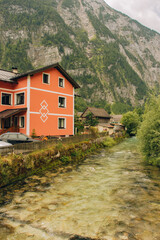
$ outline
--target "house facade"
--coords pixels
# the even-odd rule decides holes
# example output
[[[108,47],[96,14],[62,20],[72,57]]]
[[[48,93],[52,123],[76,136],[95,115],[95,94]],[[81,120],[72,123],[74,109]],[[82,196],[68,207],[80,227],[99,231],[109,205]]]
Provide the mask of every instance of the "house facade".
[[[92,113],[93,117],[97,119],[99,124],[102,123],[109,123],[110,121],[111,116],[105,111],[106,110],[101,108],[87,107],[83,113],[82,113],[81,117],[85,119],[88,114],[91,113]]]
[[[0,133],[7,131],[18,131],[30,136],[34,130],[37,136],[43,135],[48,136],[57,136],[74,135],[74,89],[80,87],[57,62],[56,63],[45,67],[22,74],[18,74],[15,72],[11,72],[0,70],[0,94],[1,98],[0,111]]]
[[[86,118],[89,113],[92,113],[93,118],[97,119],[98,123],[97,126],[96,126],[99,132],[107,131],[107,128],[108,124],[110,121],[111,116],[105,111],[106,110],[101,108],[87,107],[83,113],[82,112],[81,118],[84,119]]]

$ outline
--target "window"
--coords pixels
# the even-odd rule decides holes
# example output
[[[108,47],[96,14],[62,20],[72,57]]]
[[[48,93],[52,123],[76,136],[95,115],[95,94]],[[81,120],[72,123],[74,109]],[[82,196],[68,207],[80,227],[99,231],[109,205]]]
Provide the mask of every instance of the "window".
[[[1,101],[2,105],[11,105],[11,94],[7,93],[2,93]]]
[[[19,127],[22,128],[26,127],[25,126],[25,117],[24,116],[20,116],[19,122],[20,120],[19,125]]]
[[[58,121],[58,128],[61,129],[65,129],[66,127],[66,121],[65,120],[67,119],[63,118],[59,118]]]
[[[24,93],[25,92],[16,94],[16,103],[14,104],[19,105],[24,104]]]
[[[62,108],[65,108],[66,106],[66,98],[64,97],[59,97],[59,105],[58,106]]]
[[[59,78],[59,87],[64,87],[64,79],[63,78]]]
[[[43,73],[43,83],[45,84],[49,84],[50,82],[50,75],[46,73]]]

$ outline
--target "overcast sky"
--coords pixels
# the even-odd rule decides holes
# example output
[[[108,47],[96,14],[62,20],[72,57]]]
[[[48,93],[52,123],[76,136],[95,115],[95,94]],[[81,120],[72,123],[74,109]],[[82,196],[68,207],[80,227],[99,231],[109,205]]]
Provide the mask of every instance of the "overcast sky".
[[[125,14],[134,19],[135,19],[142,24],[150,28],[151,29],[155,30],[160,33],[160,0],[105,0],[108,5],[117,10]]]

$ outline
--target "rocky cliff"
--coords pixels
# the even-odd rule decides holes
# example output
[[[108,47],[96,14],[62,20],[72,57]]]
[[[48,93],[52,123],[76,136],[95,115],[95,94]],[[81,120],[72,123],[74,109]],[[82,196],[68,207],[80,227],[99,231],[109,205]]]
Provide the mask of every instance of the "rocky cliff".
[[[0,68],[10,69],[13,65],[18,67],[20,71],[24,71],[56,62],[60,62],[63,66],[81,86],[79,92],[82,97],[80,104],[85,106],[84,100],[90,105],[105,107],[109,103],[120,103],[126,106],[136,106],[143,103],[148,93],[152,89],[158,89],[160,81],[160,34],[145,27],[123,14],[112,9],[102,0],[28,0],[23,2],[20,0],[0,0],[1,13],[0,11]]]

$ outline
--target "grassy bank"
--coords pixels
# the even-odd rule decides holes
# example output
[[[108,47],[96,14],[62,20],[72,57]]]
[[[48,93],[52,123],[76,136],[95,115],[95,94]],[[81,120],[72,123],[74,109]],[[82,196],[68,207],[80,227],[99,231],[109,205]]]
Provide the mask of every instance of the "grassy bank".
[[[90,140],[77,143],[67,144],[62,144],[61,142],[52,146],[52,147],[41,150],[36,151],[27,155],[21,155],[12,154],[8,156],[2,157],[0,159],[0,187],[10,184],[34,174],[37,174],[49,169],[55,171],[62,167],[66,166],[70,164],[77,164],[81,162],[90,154],[94,152],[98,149],[104,147],[110,148],[117,143],[122,139],[117,138],[116,141],[109,137],[101,137]]]

